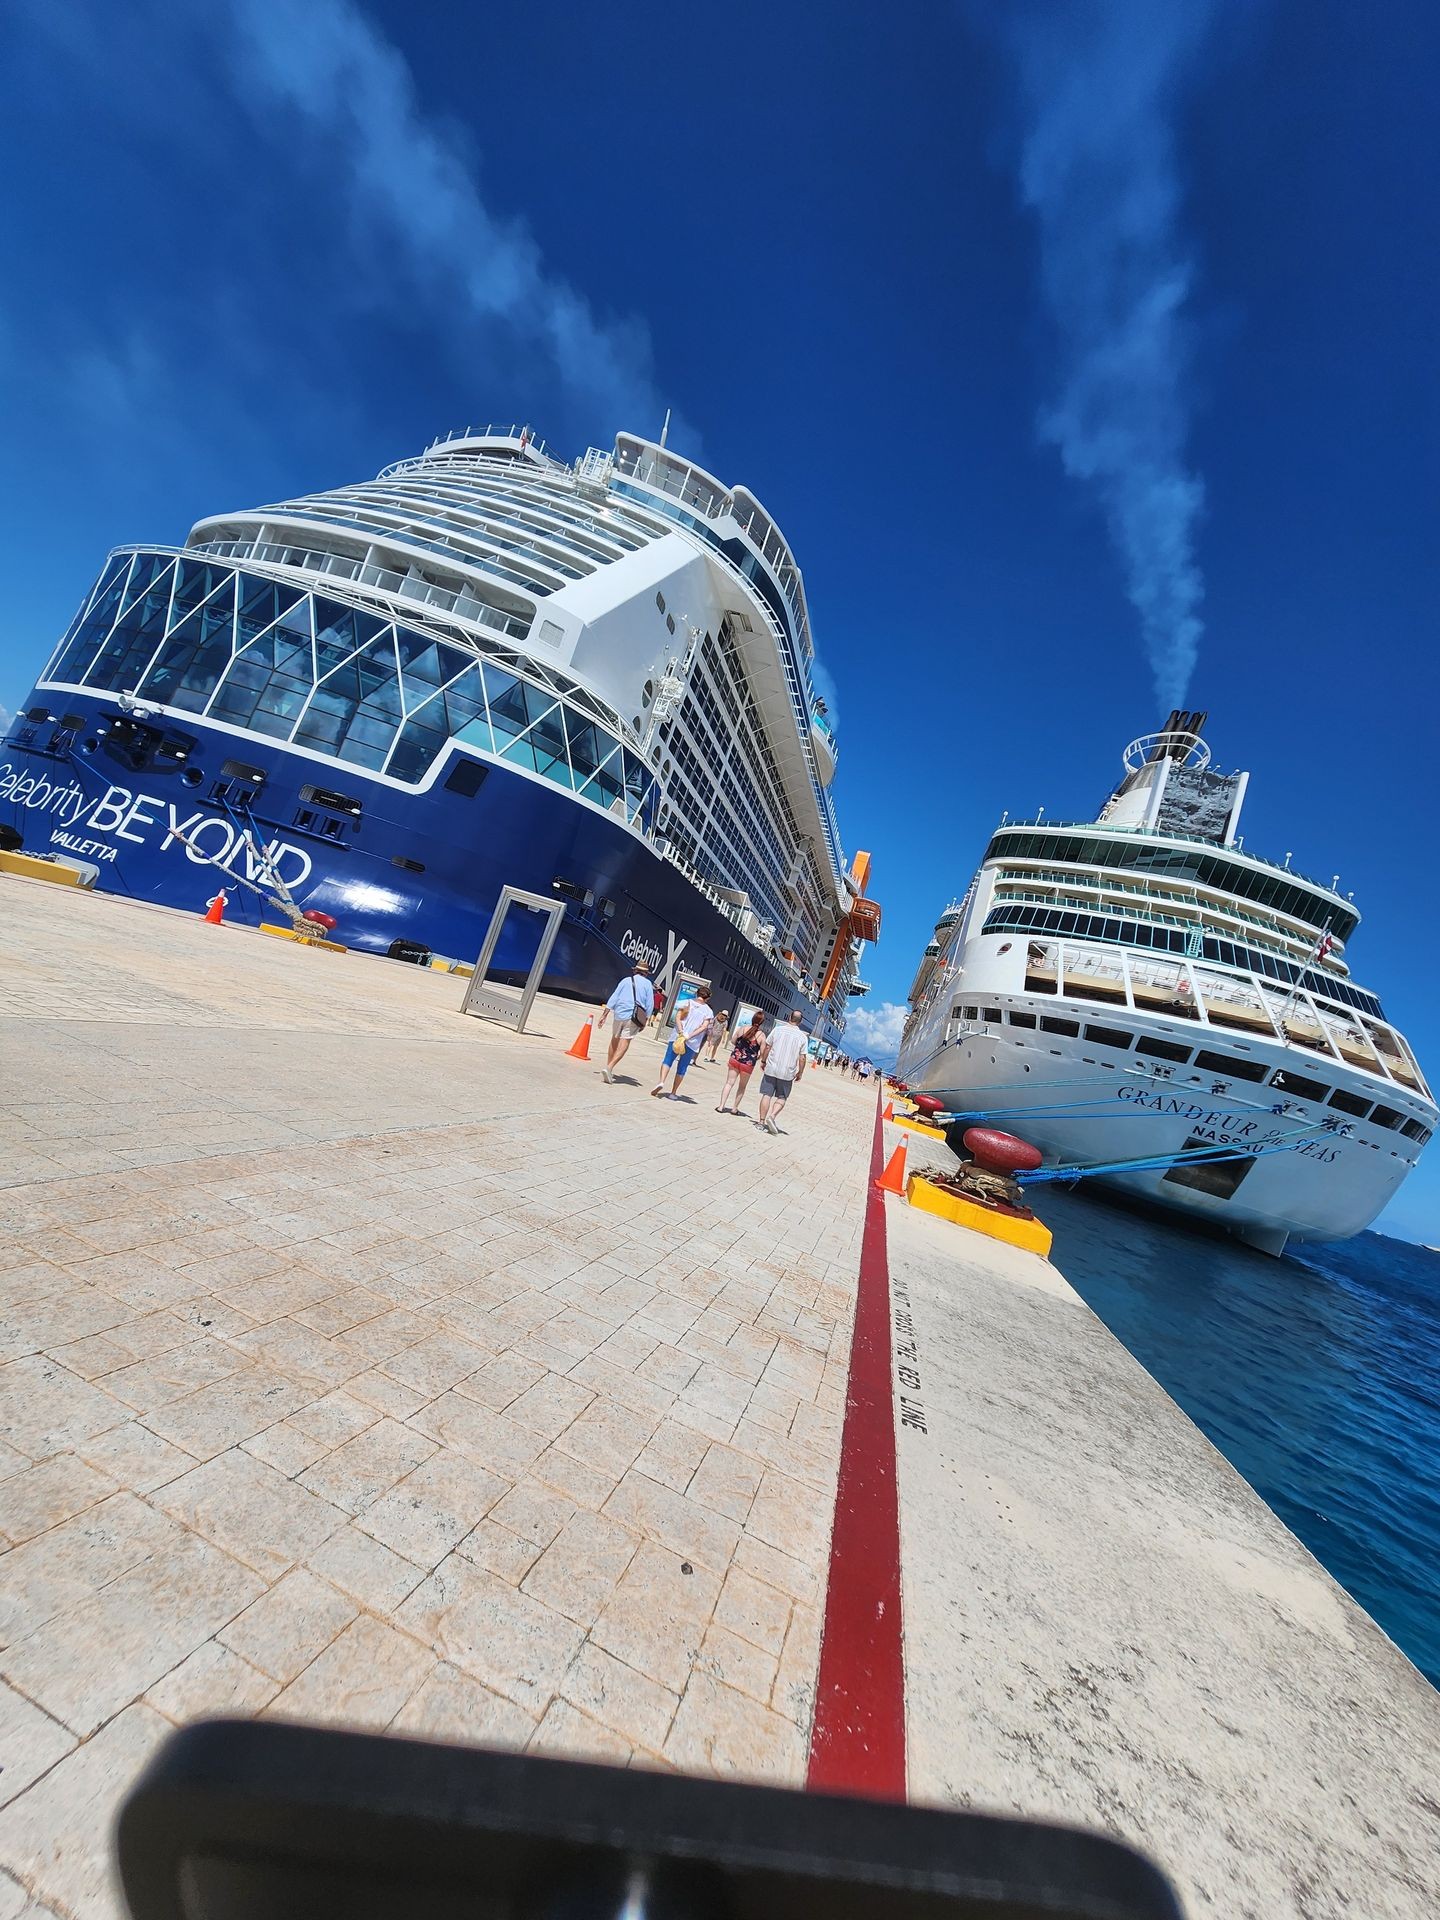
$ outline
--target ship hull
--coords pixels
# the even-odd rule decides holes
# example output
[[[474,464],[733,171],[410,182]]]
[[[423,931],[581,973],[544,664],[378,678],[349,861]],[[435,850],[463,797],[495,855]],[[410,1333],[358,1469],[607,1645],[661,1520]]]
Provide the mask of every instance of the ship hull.
[[[241,882],[264,879],[268,860],[302,909],[333,917],[336,940],[352,948],[387,954],[400,941],[455,959],[474,960],[504,885],[565,901],[565,917],[546,971],[545,989],[588,999],[605,998],[632,962],[643,957],[657,973],[672,963],[711,979],[718,1007],[746,1001],[778,1014],[797,1003],[793,983],[758,951],[685,875],[621,822],[551,784],[487,757],[450,748],[423,789],[401,788],[354,768],[162,708],[144,717],[148,728],[190,743],[182,760],[132,750],[133,730],[113,700],[41,684],[26,706],[48,706],[50,718],[32,726],[21,720],[0,749],[0,819],[18,831],[26,851],[95,867],[98,890],[197,913],[223,888],[229,920],[283,922],[284,916]],[[527,968],[539,922],[512,913],[495,965],[501,973]],[[215,797],[216,786],[255,796],[240,807]],[[446,783],[462,760],[475,770],[458,791]],[[222,773],[237,762],[261,779],[246,784]],[[316,790],[359,805],[353,813],[313,798]]]
[[[1417,1149],[1396,1133],[1349,1123],[1325,1107],[1283,1098],[1268,1086],[1164,1069],[1078,1039],[984,1022],[927,1054],[915,1047],[900,1056],[899,1072],[912,1090],[935,1094],[949,1110],[1015,1133],[1041,1149],[1046,1167],[1090,1168],[1143,1159],[1163,1164],[1083,1176],[1111,1190],[1231,1234],[1267,1252],[1281,1253],[1288,1239],[1336,1240],[1368,1228],[1411,1170]],[[997,1010],[1095,1019],[1095,1010],[1068,1004],[1015,999]],[[1265,1067],[1315,1068],[1282,1048],[1252,1046],[1246,1052]],[[1106,1011],[1106,1024],[1139,1037],[1148,1030],[1143,1020]],[[1180,1156],[1206,1153],[1228,1156],[1175,1167]]]

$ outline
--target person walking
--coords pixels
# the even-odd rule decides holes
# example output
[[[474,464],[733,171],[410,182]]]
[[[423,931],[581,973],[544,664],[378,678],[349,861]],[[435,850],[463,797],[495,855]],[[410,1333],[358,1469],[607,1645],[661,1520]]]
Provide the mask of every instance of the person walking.
[[[663,1060],[659,1082],[652,1090],[652,1097],[676,1097],[688,1067],[699,1053],[714,1019],[709,986],[699,986],[693,998],[678,1015]],[[667,1074],[674,1076],[670,1086],[666,1085]]]
[[[758,1125],[770,1134],[779,1134],[778,1118],[792,1092],[795,1081],[804,1073],[807,1058],[806,1037],[801,1026],[802,1012],[797,1009],[791,1011],[786,1023],[776,1027],[768,1037],[763,1050]]]
[[[756,1010],[748,1026],[737,1032],[729,1055],[727,1077],[716,1113],[730,1112],[739,1114],[764,1042],[764,1028],[765,1016],[762,1010]],[[734,1091],[734,1106],[726,1105]]]
[[[709,1064],[714,1064],[719,1049],[727,1035],[730,1016],[728,1010],[721,1010],[716,1017],[711,1029],[707,1052]]]
[[[629,974],[619,982],[600,1014],[596,1027],[603,1027],[612,1016],[614,1023],[602,1076],[607,1084],[613,1084],[615,1070],[628,1050],[631,1041],[643,1032],[655,1005],[655,990],[649,978],[648,963],[640,959]]]

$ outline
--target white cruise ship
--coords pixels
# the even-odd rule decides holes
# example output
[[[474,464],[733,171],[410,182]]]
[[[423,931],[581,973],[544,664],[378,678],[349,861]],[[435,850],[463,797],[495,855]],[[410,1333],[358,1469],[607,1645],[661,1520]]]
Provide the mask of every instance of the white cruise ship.
[[[514,424],[453,433],[367,481],[200,520],[183,548],[128,544],[113,551],[0,748],[0,843],[68,862],[100,888],[197,912],[224,889],[232,916],[256,921],[278,897],[334,928],[337,942],[405,959],[475,956],[503,885],[562,898],[566,913],[545,974],[549,989],[600,998],[638,957],[668,982],[680,966],[711,981],[717,1007],[805,1008],[812,1031],[840,1038],[863,943],[879,936],[879,906],[864,897],[869,855],[843,853],[831,790],[838,752],[833,723],[812,685],[813,642],[802,574],[785,537],[752,491],[723,483],[668,447],[627,433],[567,464]],[[524,973],[534,933],[512,914],[495,964]]]
[[[980,1116],[1041,1148],[1046,1163],[1224,1228],[1263,1251],[1280,1254],[1289,1239],[1342,1239],[1365,1229],[1397,1191],[1436,1126],[1437,1108],[1411,1050],[1372,994],[1353,982],[1345,954],[1360,917],[1350,897],[1246,851],[1237,831],[1248,775],[1216,771],[1200,734],[1205,714],[1173,712],[1163,732],[1136,740],[1124,752],[1124,777],[1093,823],[1001,822],[962,901],[943,913],[914,980],[897,1073],[915,1091],[935,1093],[967,1125]]]

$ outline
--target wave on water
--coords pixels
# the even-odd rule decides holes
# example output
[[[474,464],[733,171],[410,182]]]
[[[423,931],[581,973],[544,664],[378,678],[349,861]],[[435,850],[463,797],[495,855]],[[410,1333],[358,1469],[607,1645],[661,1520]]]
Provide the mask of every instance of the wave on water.
[[[1037,1208],[1055,1232],[1055,1261],[1071,1284],[1319,1560],[1435,1684],[1440,1685],[1440,1254],[1370,1232],[1345,1242],[1302,1244],[1278,1260],[1221,1237],[1192,1232],[1097,1195],[1047,1189]]]

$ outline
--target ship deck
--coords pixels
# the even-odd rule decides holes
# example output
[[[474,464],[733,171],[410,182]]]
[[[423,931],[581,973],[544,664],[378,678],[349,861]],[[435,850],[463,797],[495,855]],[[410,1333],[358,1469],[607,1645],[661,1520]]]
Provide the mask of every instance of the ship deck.
[[[572,1003],[541,997],[525,1036],[457,1016],[463,980],[376,959],[330,955],[165,910],[0,876],[0,1245],[0,1916],[117,1912],[105,1854],[114,1803],[169,1726],[206,1713],[272,1714],[801,1785],[820,1697],[832,1771],[856,1764],[832,1690],[860,1677],[819,1652],[824,1609],[837,1601],[836,1483],[879,1559],[898,1568],[904,1625],[888,1698],[912,1797],[1047,1814],[1130,1837],[1173,1874],[1192,1913],[1424,1915],[1440,1905],[1433,1840],[1440,1699],[1072,1293],[1053,1265],[885,1202],[877,1267],[873,1093],[816,1071],[798,1089],[779,1140],[713,1111],[721,1069],[691,1069],[692,1104],[659,1104],[565,1056],[581,1017]],[[848,1391],[896,1437],[899,1512],[855,1500],[853,1449],[841,1447]],[[902,1380],[850,1335],[858,1297],[895,1326]],[[659,1051],[647,1037],[624,1064],[646,1085]]]

